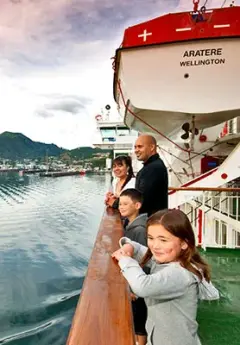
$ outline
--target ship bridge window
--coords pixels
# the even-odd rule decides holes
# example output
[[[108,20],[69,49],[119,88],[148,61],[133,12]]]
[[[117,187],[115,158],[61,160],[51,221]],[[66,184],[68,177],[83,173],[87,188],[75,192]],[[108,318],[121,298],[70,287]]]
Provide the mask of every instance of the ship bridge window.
[[[109,137],[107,138],[103,138],[102,140],[104,143],[109,142],[115,142],[116,140],[116,138],[114,137]]]
[[[240,234],[237,230],[233,229],[233,244],[235,248],[240,248]]]
[[[227,242],[227,224],[217,219],[215,219],[215,240],[216,244],[222,246],[226,246]]]
[[[118,136],[128,136],[130,134],[130,130],[127,128],[119,128],[118,126],[117,131]]]
[[[113,128],[103,128],[99,131],[101,131],[102,138],[111,138],[116,137],[116,130],[113,126]]]

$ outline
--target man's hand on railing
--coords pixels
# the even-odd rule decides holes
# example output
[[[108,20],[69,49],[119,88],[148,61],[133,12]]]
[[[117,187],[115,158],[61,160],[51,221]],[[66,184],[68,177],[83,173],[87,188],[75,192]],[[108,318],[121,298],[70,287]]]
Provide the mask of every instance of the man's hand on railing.
[[[105,204],[106,206],[110,198],[114,196],[115,195],[111,192],[107,192],[105,198]]]
[[[118,199],[112,192],[108,192],[105,197],[105,205],[111,207],[113,207],[114,202]]]
[[[134,294],[132,293],[130,293],[130,296],[132,301],[136,301],[138,297]]]

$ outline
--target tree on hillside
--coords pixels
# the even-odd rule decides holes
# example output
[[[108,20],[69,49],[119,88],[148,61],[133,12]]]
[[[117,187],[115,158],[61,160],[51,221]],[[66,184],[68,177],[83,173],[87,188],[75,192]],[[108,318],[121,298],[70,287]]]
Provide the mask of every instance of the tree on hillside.
[[[67,152],[65,152],[60,155],[60,159],[67,165],[70,165],[71,163],[71,157],[69,153]]]

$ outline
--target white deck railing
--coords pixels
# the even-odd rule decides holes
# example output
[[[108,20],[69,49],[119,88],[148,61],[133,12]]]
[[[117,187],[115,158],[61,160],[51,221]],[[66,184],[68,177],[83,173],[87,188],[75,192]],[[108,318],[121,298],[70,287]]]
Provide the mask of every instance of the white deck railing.
[[[178,207],[187,214],[192,224],[195,234],[196,240],[198,245],[203,247],[204,249],[208,247],[231,248],[240,248],[240,188],[201,188],[201,192],[199,195],[199,188],[189,188],[169,188],[172,190],[195,193],[193,192],[197,192],[195,197]]]

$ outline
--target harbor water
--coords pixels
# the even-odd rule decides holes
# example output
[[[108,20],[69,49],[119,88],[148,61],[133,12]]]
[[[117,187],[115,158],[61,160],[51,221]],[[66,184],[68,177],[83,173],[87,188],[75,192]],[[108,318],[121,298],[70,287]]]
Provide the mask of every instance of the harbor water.
[[[110,182],[108,176],[79,176],[55,178],[42,178],[33,175],[20,177],[16,174],[0,174],[0,266],[0,344],[23,345],[53,345],[65,344],[67,336],[86,272],[89,259],[96,236],[104,208],[103,204],[104,194]]]
[[[93,175],[52,178],[43,178],[32,175],[20,177],[17,173],[11,174],[1,173],[0,178],[0,327],[0,344],[21,345],[65,345],[72,319],[86,273],[89,260],[104,208],[104,195],[108,188],[110,181],[110,175]],[[239,345],[240,303],[240,256],[239,251],[217,250],[207,250],[206,256],[212,266],[214,282],[220,290],[223,296],[219,302],[201,302],[198,317],[200,327],[200,335],[203,345]]]

